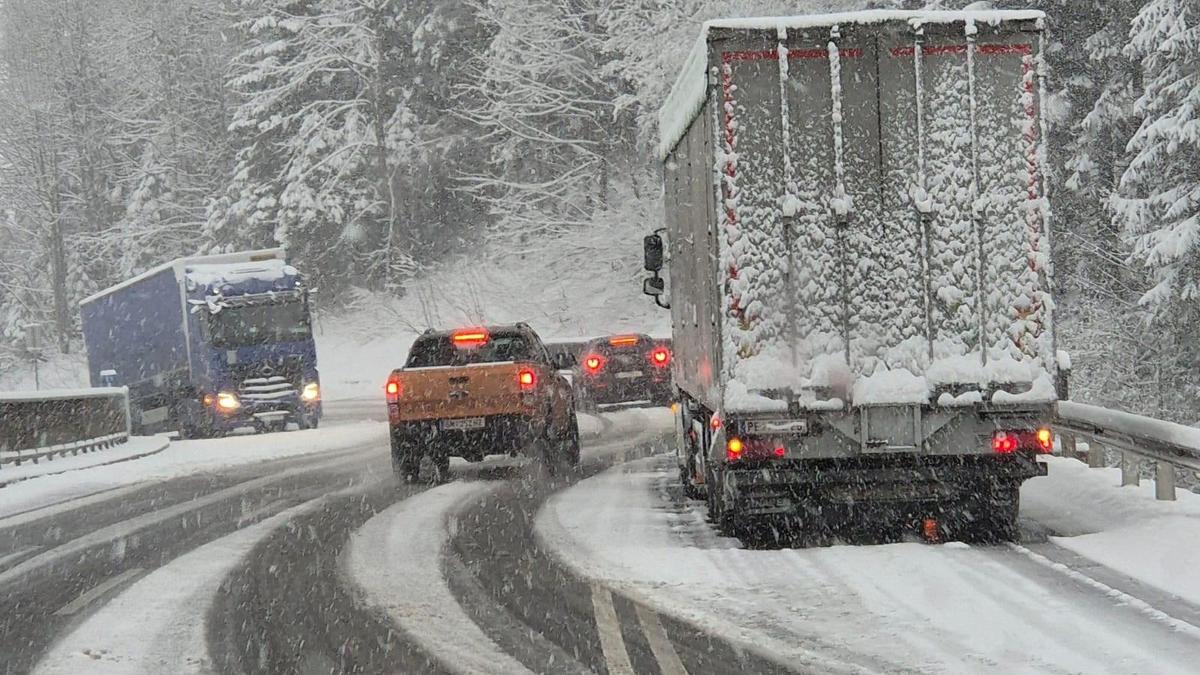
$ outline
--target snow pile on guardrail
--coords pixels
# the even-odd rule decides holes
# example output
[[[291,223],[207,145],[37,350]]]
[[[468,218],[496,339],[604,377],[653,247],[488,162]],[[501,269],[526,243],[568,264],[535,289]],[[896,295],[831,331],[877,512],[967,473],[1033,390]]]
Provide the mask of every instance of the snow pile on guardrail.
[[[1200,428],[1192,427],[1180,424],[1096,406],[1069,401],[1060,401],[1058,405],[1058,418],[1068,424],[1092,426],[1108,433],[1122,434],[1135,439],[1149,440],[1175,447],[1200,456]]]

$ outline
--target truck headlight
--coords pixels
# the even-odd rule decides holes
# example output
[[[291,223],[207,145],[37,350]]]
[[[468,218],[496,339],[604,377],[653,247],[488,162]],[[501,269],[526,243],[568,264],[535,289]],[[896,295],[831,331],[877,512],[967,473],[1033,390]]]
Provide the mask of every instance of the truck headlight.
[[[239,409],[242,405],[235,394],[227,392],[222,392],[217,394],[216,404],[218,408],[227,411],[233,411]]]
[[[300,397],[305,401],[316,401],[320,399],[320,391],[319,386],[316,382],[305,384]]]

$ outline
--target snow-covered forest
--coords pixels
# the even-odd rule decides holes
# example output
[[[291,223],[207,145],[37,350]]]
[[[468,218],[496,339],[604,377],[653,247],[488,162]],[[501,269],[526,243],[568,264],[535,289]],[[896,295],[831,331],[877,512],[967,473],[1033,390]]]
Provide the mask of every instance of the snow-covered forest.
[[[29,326],[38,325],[59,350],[78,350],[78,299],[165,260],[190,254],[283,244],[320,289],[320,302],[330,309],[362,289],[398,295],[431,264],[468,251],[483,255],[537,250],[545,240],[591,229],[603,238],[629,238],[660,220],[655,115],[702,21],[711,17],[925,5],[910,1],[637,0],[0,0],[0,372],[21,363]],[[1048,0],[1033,3],[997,2],[998,7],[1036,6],[1051,14],[1050,122],[1061,341],[1074,358],[1076,397],[1191,423],[1200,397],[1200,308],[1200,3],[1196,0]],[[633,256],[624,269],[579,270],[580,275],[612,274],[615,283],[632,283],[640,261]],[[952,9],[967,2],[933,3]]]

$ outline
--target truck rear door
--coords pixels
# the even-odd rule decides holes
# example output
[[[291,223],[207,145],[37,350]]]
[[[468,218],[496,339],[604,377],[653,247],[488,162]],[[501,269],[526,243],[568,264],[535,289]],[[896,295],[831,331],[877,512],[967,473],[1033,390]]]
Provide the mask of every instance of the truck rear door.
[[[843,355],[855,373],[871,372],[879,362],[919,372],[933,359],[1005,350],[1015,358],[1049,355],[1045,234],[1036,63],[1040,29],[1032,22],[911,26],[906,22],[766,31],[740,31],[714,41],[713,61],[719,64],[717,122],[724,211],[726,292],[730,297],[730,337],[743,359],[781,345],[801,367],[824,355]]]

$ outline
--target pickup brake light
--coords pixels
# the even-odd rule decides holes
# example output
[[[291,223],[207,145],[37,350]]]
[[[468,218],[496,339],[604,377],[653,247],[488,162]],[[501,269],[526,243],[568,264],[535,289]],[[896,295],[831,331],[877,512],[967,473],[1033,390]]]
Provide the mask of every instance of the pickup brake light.
[[[397,403],[402,392],[402,385],[399,377],[397,374],[393,373],[389,378],[385,386],[385,390],[388,403]]]
[[[519,371],[517,377],[519,388],[524,392],[530,392],[536,387],[537,379],[537,375],[535,371],[531,369],[526,368]]]

